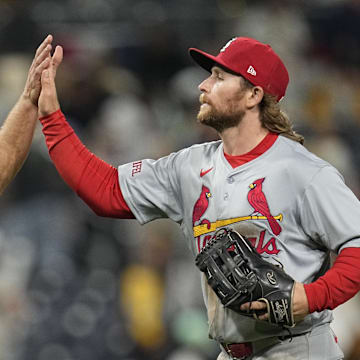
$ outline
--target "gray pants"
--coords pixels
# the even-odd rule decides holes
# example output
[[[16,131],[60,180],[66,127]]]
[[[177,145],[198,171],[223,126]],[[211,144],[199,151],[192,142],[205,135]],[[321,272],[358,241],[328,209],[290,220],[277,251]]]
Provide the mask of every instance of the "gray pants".
[[[335,340],[335,336],[332,330],[328,324],[317,327],[310,332],[301,336],[294,337],[292,340],[277,341],[270,346],[266,347],[261,346],[261,341],[253,343],[254,354],[245,360],[339,360],[344,358],[343,353]],[[218,356],[217,360],[229,360],[230,358],[223,350]]]

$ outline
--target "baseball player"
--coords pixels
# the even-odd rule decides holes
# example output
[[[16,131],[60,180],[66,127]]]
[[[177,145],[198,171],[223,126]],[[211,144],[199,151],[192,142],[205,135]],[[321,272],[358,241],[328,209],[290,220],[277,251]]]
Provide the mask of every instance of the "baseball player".
[[[308,151],[303,145],[303,137],[294,132],[286,115],[281,111],[279,102],[285,95],[289,79],[285,65],[271,47],[251,38],[236,37],[231,40],[214,56],[193,48],[189,50],[192,58],[210,74],[199,86],[201,105],[197,121],[218,130],[220,140],[192,146],[157,160],[140,160],[114,168],[90,152],[81,142],[65,119],[58,102],[54,80],[54,71],[62,58],[62,48],[58,45],[53,56],[54,64],[42,73],[42,89],[39,100],[39,114],[50,155],[58,171],[68,185],[100,216],[119,218],[136,218],[142,225],[157,218],[168,217],[179,224],[194,257],[200,253],[219,230],[231,226],[248,239],[262,259],[280,267],[295,281],[292,296],[292,315],[297,325],[289,329],[269,323],[269,313],[265,312],[256,319],[224,306],[203,276],[202,289],[208,315],[209,336],[219,343],[220,359],[343,359],[343,354],[330,327],[333,309],[355,295],[360,289],[360,204],[337,170],[329,164]],[[243,303],[240,310],[244,312],[259,312],[267,306],[262,300]],[[335,263],[330,267],[330,252],[338,254]]]
[[[23,92],[3,123],[0,130],[0,195],[15,176],[22,166],[28,154],[32,140],[35,127],[37,122],[38,112],[37,103],[41,86],[40,79],[42,71],[50,65],[50,57],[52,36],[50,35],[45,38],[36,51],[35,56],[29,70],[28,75]]]

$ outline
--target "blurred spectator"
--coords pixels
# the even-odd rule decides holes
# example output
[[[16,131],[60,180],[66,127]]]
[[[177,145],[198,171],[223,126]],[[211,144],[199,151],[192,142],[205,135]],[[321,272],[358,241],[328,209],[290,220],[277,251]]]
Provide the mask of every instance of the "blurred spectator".
[[[358,25],[360,18],[360,3],[356,0],[348,0],[328,5],[321,4],[312,8],[308,13],[309,24],[313,39],[312,56],[318,56],[329,62],[332,62],[341,68],[350,67],[358,67],[360,60],[360,29]]]
[[[165,294],[165,277],[168,264],[171,258],[172,246],[171,234],[165,231],[163,227],[147,227],[145,238],[140,249],[135,248],[132,254],[130,263],[124,268],[121,276],[120,297],[122,306],[128,320],[129,331],[135,342],[138,348],[139,353],[151,359],[163,359],[171,343],[171,338],[167,329],[167,323],[164,312]]]

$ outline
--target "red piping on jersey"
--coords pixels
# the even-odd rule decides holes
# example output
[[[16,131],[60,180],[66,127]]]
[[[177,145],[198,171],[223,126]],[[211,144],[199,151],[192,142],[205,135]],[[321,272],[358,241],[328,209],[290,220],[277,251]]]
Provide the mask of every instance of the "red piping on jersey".
[[[66,120],[62,112],[59,110],[54,113],[40,119],[43,126],[43,131],[50,156],[62,178],[93,210],[96,214],[100,216],[120,218],[135,218],[125,201],[120,189],[117,169],[103,161],[90,152],[82,143]]]
[[[240,155],[230,155],[224,152],[224,155],[227,160],[233,168],[235,168],[248,162],[252,160],[253,160],[267,151],[274,143],[278,137],[278,134],[270,132],[265,137],[257,146],[248,152],[244,154]]]

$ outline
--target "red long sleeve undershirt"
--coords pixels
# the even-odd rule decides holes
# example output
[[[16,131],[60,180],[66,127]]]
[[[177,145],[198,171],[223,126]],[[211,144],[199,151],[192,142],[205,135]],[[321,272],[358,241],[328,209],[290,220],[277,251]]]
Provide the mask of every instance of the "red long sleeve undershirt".
[[[342,250],[336,259],[332,267],[321,277],[312,283],[304,285],[306,294],[308,299],[310,313],[317,311],[319,312],[325,309],[333,309],[350,299],[360,291],[360,248],[350,247]]]
[[[54,113],[40,119],[43,126],[43,131],[50,156],[59,173],[67,184],[100,216],[119,218],[135,218],[124,199],[119,184],[117,169],[106,163],[90,152],[82,143],[66,120],[63,113],[59,110]],[[309,304],[309,312],[321,311],[325,309],[333,309],[355,295],[360,289],[360,248],[346,248],[340,253],[331,269],[323,276],[311,284],[305,284],[305,289]],[[262,147],[264,152],[273,143],[274,137],[270,135],[264,142]]]
[[[82,143],[66,120],[62,112],[59,110],[54,113],[46,117],[40,119],[43,126],[43,131],[50,156],[59,173],[63,179],[89,206],[97,215],[106,217],[125,218],[135,218],[124,199],[119,184],[117,169],[103,161],[90,152]]]

